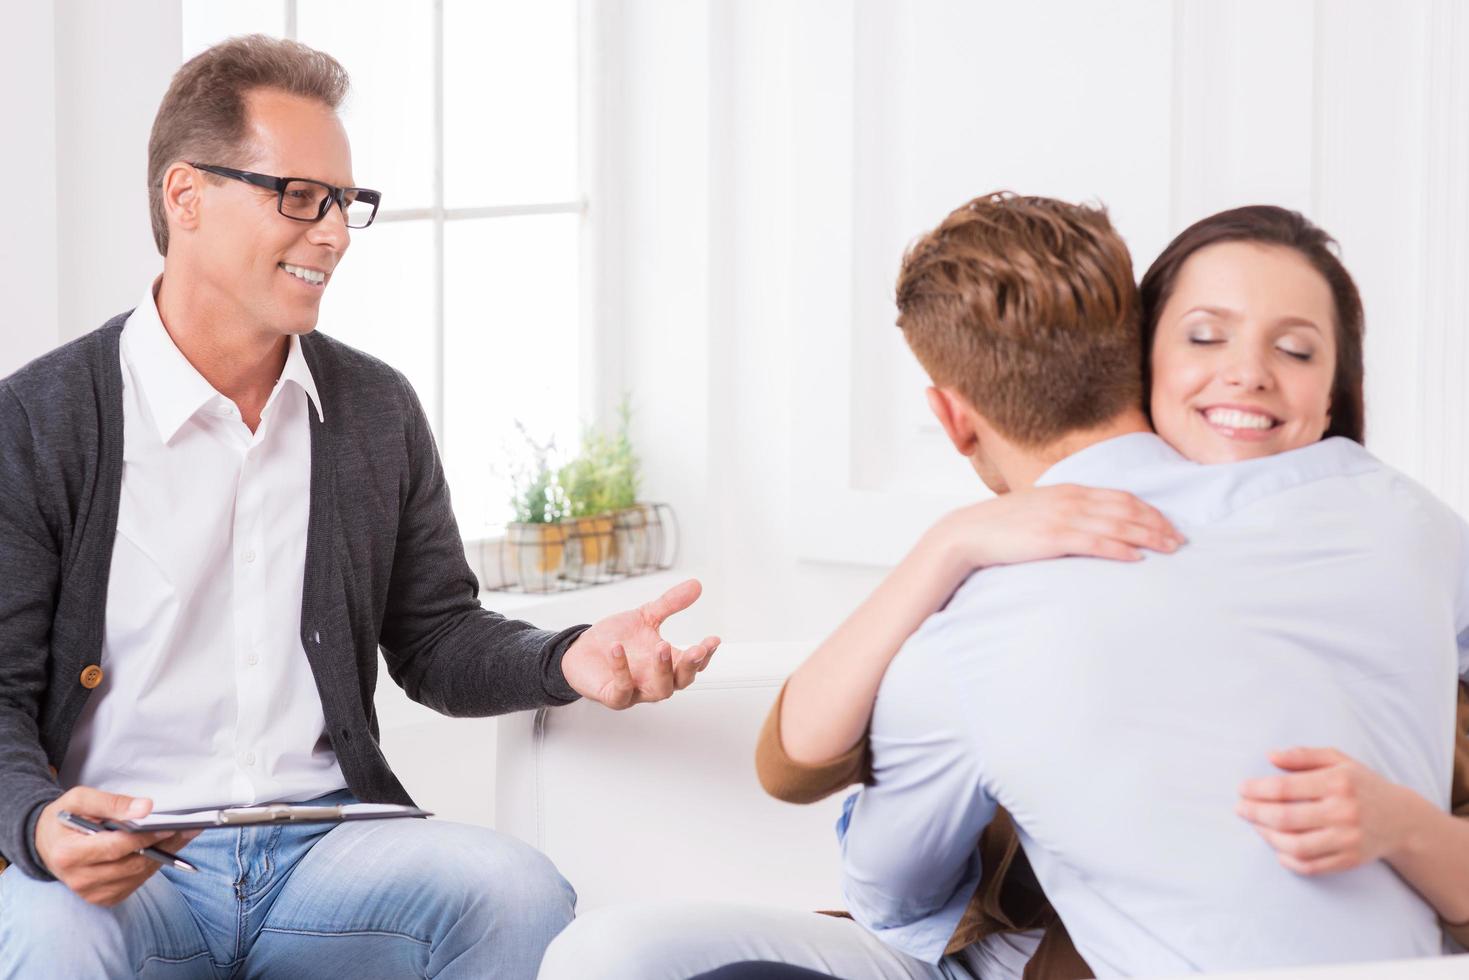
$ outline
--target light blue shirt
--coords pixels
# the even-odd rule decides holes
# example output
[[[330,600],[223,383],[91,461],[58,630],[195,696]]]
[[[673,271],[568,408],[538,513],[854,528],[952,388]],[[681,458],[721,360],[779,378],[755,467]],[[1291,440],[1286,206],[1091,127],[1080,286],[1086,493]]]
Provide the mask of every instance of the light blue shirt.
[[[1328,876],[1303,877],[1281,868],[1271,847],[1233,811],[1242,780],[1274,773],[1267,752],[1295,745],[1335,747],[1447,809],[1453,760],[1457,678],[1465,666],[1469,619],[1465,524],[1449,508],[1348,440],[1334,439],[1267,459],[1219,467],[1191,464],[1151,433],[1100,442],[1056,464],[1040,481],[1127,489],[1160,508],[1190,541],[1174,555],[1151,554],[1136,564],[1077,558],[991,568],[976,574],[906,642],[882,683],[871,724],[874,783],[849,800],[841,824],[845,894],[854,917],[891,945],[931,963],[939,959],[980,879],[976,841],[999,803],[1013,813],[1028,859],[1080,952],[1100,978],[1438,954],[1442,941],[1435,912],[1381,861]]]

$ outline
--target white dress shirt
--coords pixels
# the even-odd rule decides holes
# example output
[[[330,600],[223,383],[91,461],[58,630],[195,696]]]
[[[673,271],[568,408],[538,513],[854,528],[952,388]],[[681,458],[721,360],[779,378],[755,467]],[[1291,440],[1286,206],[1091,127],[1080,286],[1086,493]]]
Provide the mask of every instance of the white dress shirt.
[[[1424,490],[1343,438],[1251,463],[1206,467],[1186,462],[1156,436],[1139,434],[1102,442],[1058,463],[1041,480],[1128,489],[1161,509],[1189,539],[1175,555],[1150,554],[1137,564],[1074,558],[981,570],[907,641],[882,683],[872,722],[873,783],[849,801],[841,823],[846,898],[855,917],[895,947],[936,962],[979,880],[975,842],[999,803],[1012,813],[1028,859],[1080,952],[1099,978],[1420,957],[1441,952],[1436,913],[1382,861],[1324,876],[1303,877],[1281,867],[1272,848],[1234,810],[1242,780],[1276,773],[1266,753],[1291,746],[1333,746],[1447,811],[1455,740],[1456,681],[1462,670],[1469,617],[1465,522]]]
[[[126,322],[121,336],[124,424],[121,500],[107,595],[101,666],[105,675],[79,720],[61,770],[62,786],[85,785],[153,800],[157,811],[311,799],[346,787],[326,734],[322,705],[299,637],[310,490],[309,401],[320,417],[321,405],[298,339],[292,336],[285,366],[252,435],[232,401],[215,391],[175,346],[158,313],[152,288]]]

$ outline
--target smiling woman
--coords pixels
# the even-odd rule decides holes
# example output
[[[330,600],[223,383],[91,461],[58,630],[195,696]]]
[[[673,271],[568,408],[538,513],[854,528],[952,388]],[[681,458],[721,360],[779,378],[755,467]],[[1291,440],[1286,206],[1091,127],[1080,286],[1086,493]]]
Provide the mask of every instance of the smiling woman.
[[[1330,395],[1335,361],[1332,297],[1322,277],[1297,253],[1287,248],[1228,241],[1202,249],[1184,264],[1169,302],[1163,307],[1154,341],[1153,421],[1161,434],[1190,457],[1205,462],[1226,462],[1268,455],[1318,439],[1328,428]]]
[[[1301,215],[1275,206],[1249,206],[1209,216],[1179,234],[1148,270],[1141,282],[1143,367],[1151,387],[1149,408],[1156,431],[1187,457],[1206,464],[1269,456],[1334,434],[1363,442],[1362,304],[1354,282],[1332,250],[1333,240]]]

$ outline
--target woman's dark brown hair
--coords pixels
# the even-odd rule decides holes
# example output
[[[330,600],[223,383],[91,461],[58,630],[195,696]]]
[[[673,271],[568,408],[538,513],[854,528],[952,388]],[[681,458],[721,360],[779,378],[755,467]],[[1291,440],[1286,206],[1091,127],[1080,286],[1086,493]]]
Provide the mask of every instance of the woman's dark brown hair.
[[[1343,436],[1362,444],[1365,437],[1363,347],[1364,314],[1358,288],[1338,257],[1336,241],[1298,212],[1274,206],[1256,205],[1227,210],[1198,221],[1178,235],[1156,259],[1141,280],[1141,347],[1145,393],[1151,390],[1151,353],[1158,322],[1184,264],[1195,252],[1212,245],[1227,242],[1251,242],[1294,249],[1322,275],[1332,293],[1335,311],[1336,362],[1331,394],[1330,423],[1323,437]]]

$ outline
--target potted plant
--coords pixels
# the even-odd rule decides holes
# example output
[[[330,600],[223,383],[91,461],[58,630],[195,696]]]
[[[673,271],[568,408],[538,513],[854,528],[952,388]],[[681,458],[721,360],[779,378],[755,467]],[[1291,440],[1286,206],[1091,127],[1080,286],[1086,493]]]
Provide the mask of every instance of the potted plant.
[[[542,592],[554,590],[565,567],[567,530],[562,520],[566,512],[566,497],[550,462],[555,440],[542,444],[535,442],[522,424],[518,420],[516,424],[529,451],[528,458],[511,476],[514,519],[506,528],[506,546],[509,564],[516,582],[527,591]]]
[[[651,536],[647,531],[654,518],[650,508],[637,502],[641,477],[639,460],[633,451],[630,432],[631,412],[629,399],[625,394],[619,406],[619,425],[616,435],[605,440],[603,444],[604,459],[603,466],[606,482],[606,502],[613,515],[614,557],[616,568],[621,573],[630,574],[646,569],[656,560],[650,553]]]
[[[570,526],[567,576],[580,581],[594,581],[606,574],[613,547],[613,521],[607,506],[607,483],[603,465],[601,435],[590,427],[584,434],[581,452],[560,470],[559,479],[565,490]]]
[[[560,471],[559,478],[565,490],[573,525],[568,575],[579,580],[596,580],[612,570],[627,573],[637,567],[637,551],[646,552],[646,535],[637,533],[646,523],[646,516],[636,509],[639,474],[638,461],[631,447],[629,402],[625,395],[619,409],[619,426],[614,434],[590,425],[584,432],[580,453]]]

